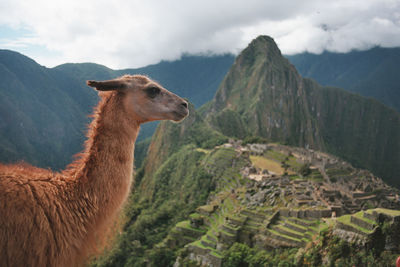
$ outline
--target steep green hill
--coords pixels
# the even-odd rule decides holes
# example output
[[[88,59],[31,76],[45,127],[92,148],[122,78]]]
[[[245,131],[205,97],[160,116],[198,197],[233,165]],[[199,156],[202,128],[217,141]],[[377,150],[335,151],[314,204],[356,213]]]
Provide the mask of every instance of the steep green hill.
[[[160,124],[153,138],[145,164],[137,173],[133,193],[126,207],[126,223],[113,248],[92,262],[92,266],[172,266],[176,261],[183,266],[250,266],[279,266],[321,266],[322,260],[330,264],[335,262],[363,264],[366,260],[364,256],[368,255],[368,262],[379,264],[394,260],[399,244],[397,231],[399,215],[398,190],[390,187],[367,171],[357,169],[333,156],[321,152],[275,144],[246,144],[232,140],[228,144],[220,145],[228,139],[212,129],[191,106],[189,117],[180,124],[165,122]],[[340,255],[335,251],[347,247],[351,253]],[[396,247],[394,251],[390,252],[390,247]],[[363,209],[371,209],[364,212],[358,212]],[[375,251],[371,257],[369,251]],[[334,213],[338,218],[331,218]]]
[[[364,263],[363,255],[371,249],[366,240],[383,229],[388,232],[378,236],[381,243],[372,243],[381,248],[368,261],[380,264],[394,257],[394,253],[384,254],[381,245],[392,242],[384,241],[396,227],[377,220],[379,216],[364,219],[364,214],[345,215],[336,220],[330,217],[378,207],[398,209],[398,192],[367,171],[357,169],[333,156],[310,149],[296,148],[275,144],[250,144],[255,142],[278,141],[305,147],[310,147],[347,154],[346,146],[350,146],[351,158],[364,160],[355,147],[371,156],[368,149],[378,150],[373,142],[377,136],[397,146],[392,134],[398,134],[398,114],[379,103],[335,88],[325,88],[310,80],[302,78],[281,54],[272,39],[260,36],[241,53],[221,85],[213,101],[196,111],[190,105],[190,116],[180,124],[161,122],[152,139],[146,159],[136,176],[134,191],[126,208],[126,223],[113,248],[93,262],[93,266],[172,266],[176,261],[185,266],[198,266],[199,262],[216,266],[261,266],[264,264],[291,266],[320,266],[323,259],[332,264],[338,259],[336,250],[349,246],[354,257],[348,257],[341,262]],[[366,242],[360,245],[352,241],[340,241],[339,234],[361,239]],[[244,139],[248,146],[240,145],[240,140],[230,140],[229,144],[222,145],[229,137]],[[370,129],[364,120],[370,123],[379,123],[384,129]],[[371,144],[364,148],[367,129]],[[332,244],[333,249],[324,246],[325,242]],[[325,257],[318,256],[319,251],[324,251]],[[395,161],[388,160],[388,164],[395,166]],[[314,250],[311,241],[319,244]],[[380,230],[371,231],[378,224]],[[387,153],[388,146],[382,143]],[[380,131],[388,135],[379,136]]]
[[[60,168],[69,162],[72,154],[80,150],[80,146],[83,141],[83,131],[86,120],[86,115],[75,101],[59,84],[49,70],[39,65],[32,60],[22,55],[10,51],[0,50],[0,162],[10,162],[23,160],[42,167]]]
[[[307,53],[299,54],[291,56],[287,56],[291,63],[295,65],[300,74],[304,77],[314,78],[318,83],[327,86],[336,86],[366,96],[375,98],[400,112],[400,70],[397,65],[400,60],[400,48],[384,48],[376,47],[366,51],[352,51],[348,53],[337,53],[325,52],[319,55]]]
[[[369,169],[392,184],[399,186],[400,160],[400,115],[392,109],[387,107],[375,100],[370,99],[335,88],[321,86],[312,80],[301,77],[293,66],[281,54],[274,41],[270,37],[262,36],[254,40],[236,59],[234,64],[220,86],[208,110],[207,119],[214,128],[229,136],[241,138],[254,135],[263,137],[273,141],[325,151],[335,154],[349,161],[357,166]]]

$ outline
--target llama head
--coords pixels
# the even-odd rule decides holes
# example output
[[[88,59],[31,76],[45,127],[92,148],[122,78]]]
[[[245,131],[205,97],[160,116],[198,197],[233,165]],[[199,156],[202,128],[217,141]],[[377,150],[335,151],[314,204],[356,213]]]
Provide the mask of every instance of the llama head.
[[[182,120],[189,114],[188,103],[178,96],[170,92],[157,83],[145,76],[139,75],[125,75],[116,79],[104,81],[87,81],[88,86],[94,87],[99,91],[119,91],[123,96],[123,102],[125,110],[141,123],[150,121],[161,120],[172,120],[177,122]]]

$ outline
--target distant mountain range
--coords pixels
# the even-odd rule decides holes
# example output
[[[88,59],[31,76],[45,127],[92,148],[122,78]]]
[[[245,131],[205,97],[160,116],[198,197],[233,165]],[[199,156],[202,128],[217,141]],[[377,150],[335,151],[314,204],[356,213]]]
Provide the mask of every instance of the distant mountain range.
[[[12,162],[23,160],[38,166],[56,169],[62,168],[72,160],[71,156],[81,150],[88,121],[87,116],[98,101],[96,93],[85,85],[86,79],[109,79],[127,73],[137,73],[146,74],[159,81],[167,88],[189,99],[197,108],[212,99],[221,81],[234,61],[234,55],[212,56],[184,56],[179,60],[170,62],[164,61],[157,64],[137,69],[113,70],[101,65],[91,63],[73,64],[65,64],[49,69],[39,65],[27,57],[9,50],[0,50],[0,162]],[[395,64],[399,56],[399,49],[374,48],[368,51],[344,54],[324,53],[320,55],[304,54],[286,57],[298,68],[300,73],[324,84],[338,86],[363,95],[374,97],[397,109],[400,102],[399,94],[400,74]],[[138,141],[143,140],[152,135],[157,124],[150,123],[143,125]],[[138,164],[143,160],[149,141],[138,146]],[[245,133],[236,132],[234,136],[240,136]]]
[[[396,109],[400,113],[400,69],[399,65],[400,59],[400,48],[384,48],[377,47],[364,51],[354,51],[347,53],[337,53],[325,52],[319,55],[307,53],[299,54],[287,57],[303,77],[313,78],[322,85],[339,87],[368,97],[372,97]]]
[[[72,161],[71,156],[81,150],[88,121],[87,117],[92,111],[98,100],[97,93],[86,85],[85,80],[104,80],[127,74],[146,74],[158,81],[168,89],[188,99],[197,106],[201,105],[210,100],[234,59],[233,55],[211,56],[184,56],[179,60],[171,62],[165,62],[137,69],[113,70],[104,66],[90,63],[78,64],[65,64],[49,69],[39,65],[31,59],[18,53],[7,50],[0,50],[0,162],[13,162],[23,160],[37,166],[58,169],[62,168]],[[157,124],[150,123],[143,125],[139,140],[151,136]]]

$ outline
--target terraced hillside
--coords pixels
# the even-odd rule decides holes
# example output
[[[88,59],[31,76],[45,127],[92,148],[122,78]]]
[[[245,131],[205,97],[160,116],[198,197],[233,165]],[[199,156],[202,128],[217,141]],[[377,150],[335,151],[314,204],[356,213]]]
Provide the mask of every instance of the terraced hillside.
[[[176,224],[165,239],[156,246],[160,249],[171,248],[181,251],[176,261],[181,264],[215,266],[223,266],[226,259],[226,254],[237,242],[259,251],[270,251],[274,249],[305,248],[320,238],[321,233],[329,231],[339,238],[363,246],[371,246],[371,240],[387,238],[381,231],[393,231],[395,222],[399,224],[400,212],[399,192],[387,185],[367,171],[355,169],[349,164],[327,154],[301,148],[295,148],[274,144],[249,144],[241,147],[241,142],[231,140],[231,142],[213,149],[197,149],[206,155],[202,162],[210,173],[220,172],[224,174],[217,181],[215,193],[210,195],[206,205],[199,206],[187,219]],[[215,168],[221,164],[209,160],[218,153],[220,159],[233,158],[236,153],[236,159],[243,163],[239,173],[235,170],[223,170]],[[272,163],[262,165],[255,157],[265,159],[281,166],[278,174],[275,167]],[[388,248],[399,248],[399,243],[390,240],[386,242]]]

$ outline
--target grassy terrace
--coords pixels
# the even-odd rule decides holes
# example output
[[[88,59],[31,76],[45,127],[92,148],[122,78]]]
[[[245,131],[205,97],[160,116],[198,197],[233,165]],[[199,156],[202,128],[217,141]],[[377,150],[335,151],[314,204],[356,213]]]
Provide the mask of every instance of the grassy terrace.
[[[295,235],[302,236],[303,236],[303,233],[296,231],[292,229],[286,227],[280,224],[276,225],[276,227],[284,231]]]
[[[224,228],[225,227],[229,229],[234,231],[238,231],[240,228],[240,226],[235,226],[228,224],[224,224]]]
[[[215,242],[207,237],[210,236],[206,234],[206,235],[201,236],[200,240],[202,240],[209,243],[215,244]]]
[[[220,254],[215,250],[211,250],[210,254],[214,256],[222,259],[224,257]]]
[[[303,180],[305,179],[296,174],[293,175],[290,175],[289,178],[291,180],[300,180],[298,179]]]
[[[296,161],[298,160],[293,156],[289,156],[288,160],[286,162],[290,167],[292,169],[297,172],[299,171],[303,164],[302,164]]]
[[[357,217],[357,218],[362,220],[372,225],[376,225],[376,222],[363,216],[364,212],[365,211],[362,211],[358,212],[352,215],[355,217]]]
[[[190,225],[190,221],[188,220],[184,220],[186,221],[182,221],[176,224],[176,227],[179,228],[183,228],[187,229],[201,233],[205,233],[206,231],[206,229],[202,228],[194,228]]]
[[[394,210],[381,208],[377,208],[372,210],[367,210],[366,212],[370,213],[371,215],[372,211],[377,211],[375,212],[386,214],[392,216],[400,216],[400,211],[398,210]]]
[[[264,155],[269,158],[279,162],[285,161],[285,160],[287,157],[288,156],[284,154],[276,151],[274,150],[268,150]]]
[[[361,231],[362,232],[366,234],[370,234],[374,231],[366,229],[355,224],[350,221],[350,217],[353,215],[344,215],[342,216],[337,218],[337,221],[347,225],[349,225],[354,228]]]
[[[319,232],[308,231],[304,233],[304,235],[308,235],[312,237],[319,234],[317,233]]]
[[[228,214],[230,215],[226,216],[227,218],[235,221],[240,221],[238,222],[244,223],[246,219],[246,217],[238,215],[234,215]]]
[[[293,226],[303,230],[306,231],[307,231],[308,228],[302,225],[294,223],[294,222],[287,220],[286,219],[285,223]]]
[[[282,175],[285,171],[281,166],[281,164],[273,160],[260,156],[250,156],[250,159],[252,163],[255,167],[268,170],[273,172],[279,175]]]
[[[196,151],[203,153],[208,154],[212,151],[208,149],[199,148],[196,148]]]
[[[345,176],[351,174],[351,171],[346,169],[338,169],[333,168],[329,169],[325,172],[329,175],[327,176],[338,176],[340,175]]]
[[[192,219],[201,219],[202,217],[203,216],[197,213],[193,213],[188,216]]]
[[[234,235],[220,228],[225,222],[225,217],[229,216],[238,220],[244,220],[240,217],[230,215],[233,214],[233,210],[238,206],[237,200],[232,198],[230,194],[225,192],[218,194],[219,202],[220,200],[219,208],[213,212],[210,216],[210,225],[207,230],[201,238],[191,243],[192,246],[196,246],[203,249],[207,250],[209,254],[222,259],[222,255],[218,251],[211,247],[205,246],[200,242],[204,241],[209,244],[213,244],[216,242],[211,239],[218,240],[217,233],[222,233],[227,236],[234,236]],[[224,226],[233,229],[237,229],[229,225],[224,225]],[[212,239],[208,238],[209,235]]]
[[[197,210],[202,211],[209,213],[213,212],[214,210],[214,206],[212,205],[204,205],[199,207],[198,206]]]
[[[216,241],[218,238],[214,233],[213,229],[210,229],[207,233],[207,235],[215,239]]]
[[[277,236],[281,236],[287,239],[299,242],[302,242],[302,240],[297,238],[292,237],[278,232],[272,229],[270,229],[266,230],[273,234]]]
[[[315,181],[321,181],[323,180],[323,176],[319,171],[318,169],[314,169],[307,177],[307,178],[312,180]]]
[[[317,231],[318,229],[318,224],[321,222],[318,220],[311,220],[302,218],[288,217],[287,220],[288,222],[292,222],[296,224],[297,225],[303,225],[304,223],[304,227],[314,229]],[[308,226],[305,226],[306,225]]]
[[[218,252],[214,249],[213,248],[204,246],[201,242],[201,239],[197,240],[191,243],[191,245],[199,247],[205,250],[208,250],[212,252],[213,251],[218,254]]]

